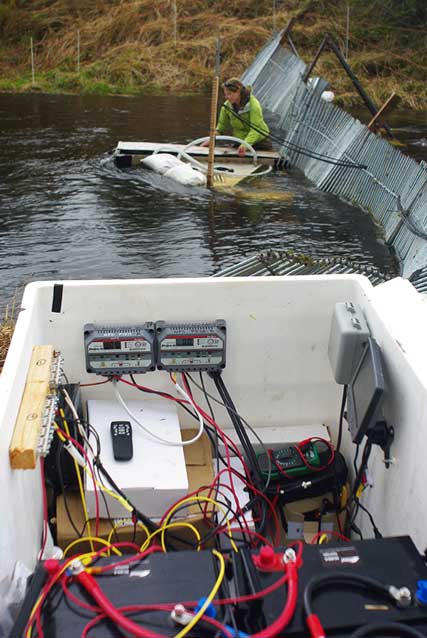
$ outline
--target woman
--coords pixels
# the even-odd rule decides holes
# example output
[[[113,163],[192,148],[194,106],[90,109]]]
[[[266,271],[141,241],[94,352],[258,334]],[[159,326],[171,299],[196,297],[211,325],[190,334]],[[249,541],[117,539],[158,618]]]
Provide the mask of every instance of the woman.
[[[216,134],[224,134],[227,130],[231,130],[233,136],[244,140],[255,148],[272,149],[270,140],[268,139],[269,129],[263,118],[262,108],[259,102],[251,92],[250,87],[245,87],[243,83],[237,78],[231,78],[223,84],[224,95],[226,100],[221,109],[216,129]],[[240,145],[238,149],[239,156],[245,156],[247,149],[246,145]],[[210,142],[206,141],[201,146],[208,146]]]

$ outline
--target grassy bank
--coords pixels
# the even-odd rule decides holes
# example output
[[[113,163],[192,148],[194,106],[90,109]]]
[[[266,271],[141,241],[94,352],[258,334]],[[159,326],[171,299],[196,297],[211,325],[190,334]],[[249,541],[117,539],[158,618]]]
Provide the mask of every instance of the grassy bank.
[[[175,23],[174,0],[5,0],[0,7],[0,90],[96,94],[191,93],[209,92],[214,65],[216,40],[220,36],[222,57],[221,72],[223,77],[241,74],[271,35],[275,23],[279,29],[293,16],[297,18],[291,35],[302,58],[309,62],[327,30],[344,49],[348,3],[344,1],[300,0],[276,0],[276,14],[272,12],[273,0],[176,0],[177,13]],[[396,89],[401,96],[403,105],[415,109],[427,109],[426,21],[422,21],[423,3],[414,0],[364,3],[360,0],[352,0],[350,8],[349,61],[357,75],[375,101],[381,103]],[[352,106],[361,102],[333,54],[323,54],[315,71],[328,79],[341,104]],[[35,82],[31,78],[30,37],[34,43]],[[395,8],[406,4],[405,10]],[[78,67],[78,45],[80,50]]]

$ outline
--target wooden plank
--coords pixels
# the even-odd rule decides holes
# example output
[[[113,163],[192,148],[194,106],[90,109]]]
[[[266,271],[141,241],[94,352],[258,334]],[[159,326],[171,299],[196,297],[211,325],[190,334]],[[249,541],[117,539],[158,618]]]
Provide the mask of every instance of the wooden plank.
[[[156,151],[168,152],[173,154],[177,154],[186,147],[182,144],[163,143],[141,142],[124,142],[120,141],[115,149],[120,153],[124,153],[144,155],[149,155]],[[216,146],[215,153],[215,157],[229,156],[239,158],[237,148]],[[193,146],[186,151],[193,156],[208,157],[209,150],[207,147]],[[257,153],[259,159],[279,159],[279,153],[276,151],[259,149]],[[242,160],[243,164],[245,161],[252,161],[252,157],[249,152]]]
[[[400,102],[400,97],[397,93],[393,91],[391,95],[381,107],[371,120],[368,125],[368,130],[372,131],[376,129],[380,126],[384,124],[384,118],[386,114]]]
[[[32,356],[30,362],[26,383],[46,383],[50,384],[51,373],[54,356],[54,348],[50,345],[42,345],[33,347]]]
[[[43,346],[34,346],[20,407],[9,449],[10,464],[13,469],[32,469],[36,468],[38,442],[43,423],[47,397],[52,392],[51,381],[51,373],[54,356],[54,346]]]

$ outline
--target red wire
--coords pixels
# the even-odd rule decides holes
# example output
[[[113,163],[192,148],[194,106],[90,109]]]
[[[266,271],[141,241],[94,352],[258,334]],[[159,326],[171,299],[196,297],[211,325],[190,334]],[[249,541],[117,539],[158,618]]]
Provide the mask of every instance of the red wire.
[[[235,499],[237,512],[242,515],[243,513],[236,494],[232,477],[232,473],[237,474],[237,473],[231,466],[229,452],[227,442],[229,442],[234,450],[236,455],[242,463],[247,479],[245,483],[249,489],[260,497],[263,498],[271,510],[275,521],[277,533],[276,540],[279,545],[278,537],[280,526],[277,514],[271,504],[271,502],[265,494],[256,488],[250,478],[250,473],[246,463],[236,444],[225,434],[214,420],[199,406],[195,402],[192,398],[195,407],[210,424],[217,430],[225,446],[228,465],[228,470],[224,469],[215,477],[214,481],[225,471],[229,471],[231,488]],[[185,386],[187,392],[191,392],[185,375],[183,375],[183,379]]]
[[[121,612],[148,611],[172,611],[176,604],[146,604],[144,605],[138,605],[124,606],[117,609]],[[215,619],[211,618],[207,616],[203,616],[203,620],[209,623],[214,627],[222,632],[226,638],[233,638],[232,635],[225,626]],[[100,614],[86,625],[82,633],[81,638],[88,638],[88,632],[97,624],[102,620],[106,618],[106,614]]]
[[[333,461],[335,457],[335,453],[334,449],[330,443],[325,439],[321,437],[310,437],[296,444],[295,448],[301,459],[308,468],[313,471],[322,471],[328,467]],[[307,461],[303,452],[303,448],[307,445],[314,441],[320,441],[326,444],[329,449],[330,453],[330,457],[325,465],[319,467],[311,464]]]
[[[288,577],[287,586],[287,596],[285,605],[279,617],[269,626],[256,633],[251,635],[251,638],[274,638],[282,632],[292,619],[294,615],[298,597],[298,577],[297,566],[295,562],[291,561],[285,565],[286,575]]]
[[[117,381],[118,380],[126,384],[148,392],[154,394],[156,394],[161,397],[178,403],[187,405],[190,403],[184,399],[178,397],[174,397],[160,391],[156,391],[146,386],[143,386],[139,384],[130,382],[126,380],[121,377],[117,377]]]
[[[84,458],[88,466],[91,476],[94,488],[95,504],[95,536],[98,536],[99,532],[99,500],[98,489],[96,484],[96,480],[93,468],[90,460],[88,456],[84,447],[75,439],[69,435],[62,429],[58,428],[58,431],[68,440],[80,451]]]
[[[119,611],[105,595],[93,576],[84,571],[82,571],[74,577],[99,605],[107,617],[124,630],[139,638],[163,638],[161,635],[144,628],[130,620]]]
[[[241,528],[231,528],[232,533],[243,533],[254,537],[263,544],[268,546],[273,547],[273,543],[259,533],[251,529],[245,530]],[[217,530],[216,534],[222,533],[227,531],[226,525],[219,530]],[[252,545],[255,547],[255,544]]]
[[[47,541],[48,533],[48,509],[46,488],[45,479],[45,471],[44,464],[45,460],[42,456],[40,459],[41,487],[42,489],[43,511],[43,531],[41,547],[38,558],[42,559],[45,549]]]
[[[67,582],[68,578],[65,574],[61,580],[61,586],[64,593],[68,598],[78,606],[93,612],[98,613],[102,611],[100,607],[88,604],[76,596],[69,590]]]

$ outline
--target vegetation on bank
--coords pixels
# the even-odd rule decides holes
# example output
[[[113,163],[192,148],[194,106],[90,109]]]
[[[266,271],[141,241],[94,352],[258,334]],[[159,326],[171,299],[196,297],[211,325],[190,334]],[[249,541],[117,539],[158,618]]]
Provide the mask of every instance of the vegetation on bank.
[[[14,316],[16,307],[17,295],[16,293],[12,299],[11,306],[7,305],[4,317],[0,321],[0,373],[1,373],[6,357],[15,326],[15,318]]]
[[[427,23],[425,0],[259,0],[3,0],[0,6],[0,90],[114,94],[209,92],[214,67],[216,40],[221,37],[222,77],[240,75],[271,35],[274,27],[281,28],[294,16],[296,21],[292,31],[292,38],[299,53],[306,62],[311,60],[325,33],[329,32],[345,51],[347,12],[349,6],[349,63],[375,101],[381,104],[394,89],[401,95],[403,104],[411,108],[427,109],[426,79],[427,75]],[[333,54],[324,53],[315,70],[329,80],[341,103],[348,105],[360,103],[360,99]],[[31,82],[30,37],[34,46],[35,82]],[[78,45],[80,50],[78,68]]]

